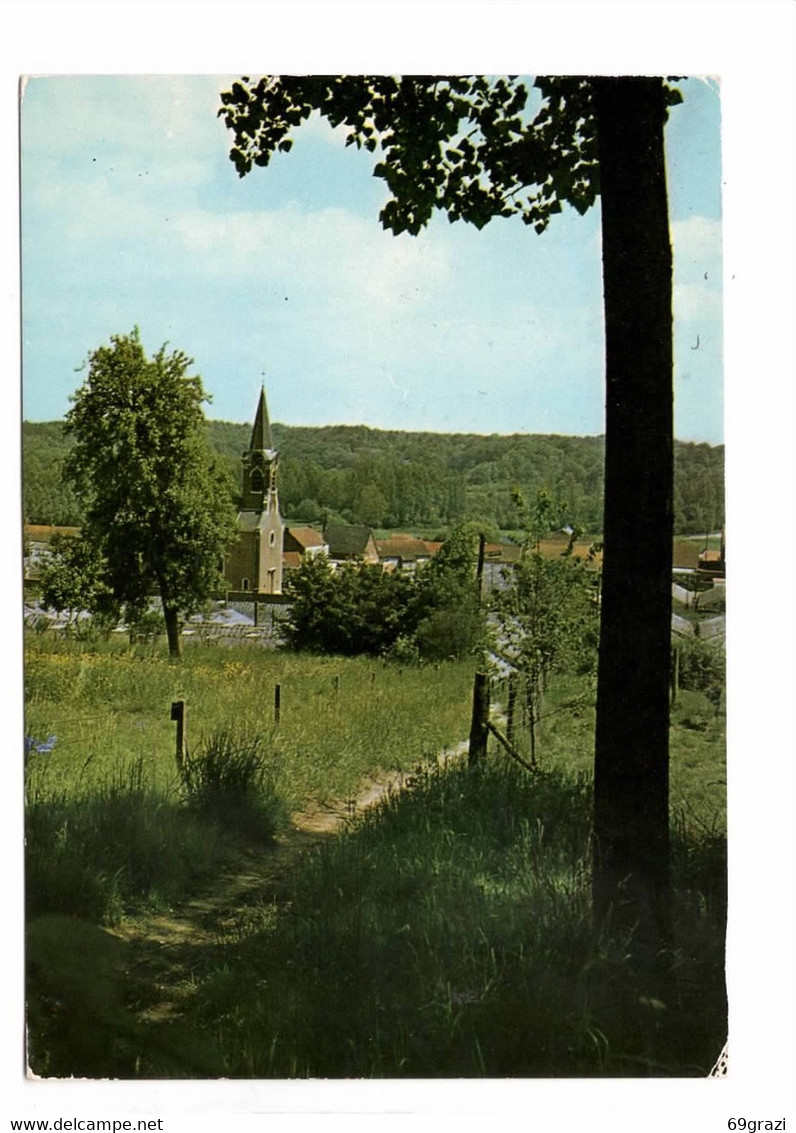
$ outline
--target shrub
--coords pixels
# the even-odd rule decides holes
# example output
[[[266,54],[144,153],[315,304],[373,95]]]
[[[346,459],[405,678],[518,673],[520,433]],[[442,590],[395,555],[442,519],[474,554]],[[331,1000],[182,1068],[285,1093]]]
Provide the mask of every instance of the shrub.
[[[134,616],[128,616],[128,622],[129,636],[131,644],[152,641],[158,636],[167,633],[164,619],[160,609],[146,609]]]
[[[458,660],[470,654],[481,644],[484,630],[483,618],[477,607],[473,603],[455,606],[447,606],[433,612],[420,623],[415,634],[418,651],[423,659],[433,661],[440,661],[449,659]]]
[[[725,684],[725,653],[722,645],[703,640],[698,637],[684,639],[680,644],[679,684],[681,688],[709,693],[717,687],[720,689]]]
[[[413,666],[420,665],[422,660],[419,648],[414,638],[406,635],[399,635],[391,646],[384,652],[384,660],[394,664],[404,666]]]
[[[178,765],[179,774],[184,796],[190,808],[206,818],[212,819],[224,828],[267,841],[272,839],[284,817],[284,805],[276,790],[277,770],[275,760],[266,753],[262,736],[247,735],[227,727],[217,731],[194,752],[185,752]]]

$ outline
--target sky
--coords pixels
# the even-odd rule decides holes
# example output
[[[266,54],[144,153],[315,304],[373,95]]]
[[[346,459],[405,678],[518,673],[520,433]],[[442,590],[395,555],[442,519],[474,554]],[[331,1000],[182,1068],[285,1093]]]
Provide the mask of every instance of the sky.
[[[483,231],[437,214],[420,236],[392,236],[377,221],[387,190],[372,174],[373,156],[344,145],[341,133],[317,117],[296,131],[293,150],[241,179],[227,156],[233,138],[216,111],[235,74],[202,76],[71,75],[29,78],[24,86],[21,116],[23,413],[29,421],[61,418],[84,374],[78,371],[94,349],[137,325],[149,353],[167,342],[191,356],[212,400],[205,410],[210,418],[250,422],[264,380],[272,419],[289,425],[364,424],[379,428],[452,432],[601,434],[604,430],[604,363],[599,206],[581,217],[567,207],[540,237],[517,218],[493,220]],[[723,429],[720,88],[716,81],[698,78],[681,83],[685,102],[672,110],[665,137],[674,259],[675,431],[679,439],[721,443]]]

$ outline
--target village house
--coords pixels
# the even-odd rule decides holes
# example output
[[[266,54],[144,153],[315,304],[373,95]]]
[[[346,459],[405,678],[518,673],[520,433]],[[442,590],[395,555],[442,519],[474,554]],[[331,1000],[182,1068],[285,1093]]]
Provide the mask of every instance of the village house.
[[[484,548],[484,554],[482,584],[485,593],[506,589],[509,583],[512,572],[522,553],[521,547],[515,544],[497,543],[499,544],[487,543]]]
[[[375,565],[379,563],[379,554],[374,536],[371,528],[365,525],[330,524],[324,528],[323,538],[328,548],[329,559],[332,563],[361,562]]]
[[[721,537],[720,546],[718,550],[706,549],[699,555],[699,569],[718,578],[724,578],[726,571],[726,544],[724,532],[722,530]]]
[[[411,535],[395,534],[390,538],[376,541],[379,559],[386,570],[412,572],[426,564],[441,546],[439,542],[431,543],[425,540],[417,539]]]
[[[311,556],[324,553],[328,555],[329,548],[324,539],[322,533],[311,527],[301,526],[294,527],[286,526],[284,531],[283,546],[283,571],[298,569],[304,556]]]

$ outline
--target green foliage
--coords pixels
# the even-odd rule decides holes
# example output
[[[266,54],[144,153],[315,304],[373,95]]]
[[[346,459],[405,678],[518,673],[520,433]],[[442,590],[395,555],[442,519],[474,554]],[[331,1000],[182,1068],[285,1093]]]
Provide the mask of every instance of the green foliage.
[[[294,599],[283,627],[284,640],[292,647],[322,653],[352,655],[362,653],[377,655],[389,649],[400,634],[406,632],[406,608],[412,585],[408,579],[385,571],[379,566],[348,563],[334,571],[325,555],[304,556],[300,567],[287,579],[286,590]]]
[[[546,558],[540,551],[541,542],[558,523],[559,509],[545,492],[539,492],[532,509],[527,509],[518,495],[518,502],[526,532],[521,556],[512,573],[508,587],[497,595],[495,608],[500,628],[500,647],[522,676],[531,740],[531,759],[535,761],[535,729],[543,710],[543,699],[551,676],[558,672],[592,672],[596,670],[598,621],[596,593],[597,575],[588,571],[584,562],[571,553],[577,532],[573,531],[569,545],[558,559]]]
[[[471,76],[379,76],[281,77],[251,81],[244,77],[221,95],[223,119],[236,138],[230,156],[241,177],[256,165],[267,166],[273,153],[290,149],[292,130],[318,109],[333,126],[346,126],[347,143],[382,153],[373,174],[384,180],[391,195],[380,214],[381,223],[396,235],[405,231],[415,234],[427,224],[435,208],[445,211],[451,221],[463,219],[481,229],[492,217],[517,215],[541,231],[564,200],[582,212],[596,199],[597,150],[589,79],[541,79],[536,82],[546,101],[533,121],[527,115],[528,89],[518,78]]]
[[[706,641],[697,636],[684,638],[677,643],[679,654],[679,680],[681,688],[709,692],[718,687],[723,688],[726,677],[725,651],[722,643]]]
[[[415,635],[415,640],[420,657],[428,662],[463,658],[474,653],[483,645],[484,631],[483,615],[474,598],[457,604],[452,603],[432,612],[419,623]]]
[[[471,527],[456,526],[436,556],[413,575],[382,570],[382,566],[348,563],[334,570],[325,555],[305,556],[299,568],[291,573],[285,588],[293,599],[281,632],[290,647],[321,653],[349,655],[361,654],[394,656],[397,641],[404,639],[397,652],[407,655],[416,648],[421,657],[432,660],[461,658],[471,652],[483,633],[483,620],[479,612],[475,592],[475,536]]]
[[[284,806],[277,792],[278,769],[273,754],[266,749],[265,741],[259,733],[250,734],[232,728],[218,730],[192,751],[185,751],[177,764],[183,793],[188,805],[200,815],[217,822],[225,829],[237,831],[256,841],[271,841],[284,817]]]
[[[409,666],[419,666],[422,661],[421,652],[415,637],[401,634],[385,652],[383,656],[385,661],[400,667]]]
[[[289,523],[340,521],[345,510],[351,523],[366,522],[356,509],[362,486],[370,475],[387,505],[375,526],[395,529],[444,526],[471,516],[492,540],[498,529],[509,530],[518,522],[511,494],[516,487],[529,500],[544,486],[553,498],[568,501],[564,522],[595,534],[602,530],[603,438],[521,435],[483,437],[476,435],[407,433],[369,429],[361,426],[293,427],[273,423],[274,442],[280,451],[279,500]],[[63,502],[64,482],[54,454],[62,461],[71,444],[58,423],[25,424],[23,435],[23,486],[26,521],[54,524],[80,523],[79,505]],[[697,534],[723,526],[724,447],[680,442],[675,443],[675,532]],[[240,454],[248,445],[250,426],[211,421],[205,423],[208,442],[218,457],[233,498],[240,487]]]
[[[724,446],[715,448],[706,444],[675,444],[674,457],[674,533],[700,533],[720,530],[724,525]]]
[[[153,592],[160,593],[172,653],[180,648],[176,628],[176,612],[192,613],[220,584],[219,561],[234,536],[234,515],[226,483],[206,445],[201,405],[205,397],[199,377],[186,374],[192,360],[178,351],[168,355],[164,345],[150,362],[146,357],[136,329],[128,336],[113,336],[109,346],[100,347],[90,355],[86,380],[73,396],[65,427],[75,442],[65,461],[64,472],[86,507],[83,537],[102,559],[102,580],[133,618],[143,613]]]
[[[456,591],[474,587],[478,552],[479,528],[472,522],[462,522],[453,526],[442,546],[429,564],[423,575],[423,583],[431,592],[442,594],[447,590]]]
[[[148,609],[128,619],[128,629],[131,643],[148,642],[165,633],[165,623],[161,612],[156,609]]]
[[[75,526],[83,521],[83,508],[74,490],[63,476],[63,463],[73,443],[65,435],[61,421],[37,423],[22,422],[22,501],[24,521],[28,524]]]
[[[105,622],[112,628],[120,616],[120,604],[114,594],[107,572],[107,563],[97,544],[88,537],[57,537],[53,540],[51,557],[42,565],[40,580],[41,604],[58,612],[70,611],[76,620],[82,612],[91,611],[95,618]],[[74,627],[78,628],[79,624],[75,619]]]

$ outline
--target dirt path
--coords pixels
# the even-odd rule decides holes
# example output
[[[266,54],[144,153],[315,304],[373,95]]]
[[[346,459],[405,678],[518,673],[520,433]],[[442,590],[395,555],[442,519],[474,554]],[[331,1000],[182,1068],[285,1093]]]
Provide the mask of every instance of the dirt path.
[[[391,792],[402,789],[407,775],[395,772],[365,783],[355,800],[311,807],[293,816],[289,829],[278,836],[275,843],[260,850],[249,847],[235,848],[221,872],[199,892],[165,912],[147,914],[130,919],[111,932],[125,946],[124,995],[125,1009],[136,1029],[174,1035],[176,1043],[169,1039],[171,1055],[192,1077],[201,1072],[207,1076],[222,1072],[205,1044],[201,1049],[181,1028],[181,1019],[203,974],[222,963],[224,948],[266,928],[291,899],[292,879],[301,867],[302,859]],[[465,743],[439,757],[442,762],[460,755],[468,747]]]

